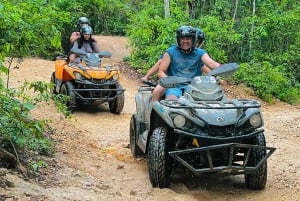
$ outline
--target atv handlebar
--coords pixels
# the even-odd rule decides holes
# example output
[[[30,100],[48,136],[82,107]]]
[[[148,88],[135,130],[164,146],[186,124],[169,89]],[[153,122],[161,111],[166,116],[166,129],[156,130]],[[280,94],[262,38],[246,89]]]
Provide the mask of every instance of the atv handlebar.
[[[70,52],[80,56],[81,57],[82,57],[88,54],[90,54],[81,49],[76,48],[72,48],[70,51]],[[110,58],[112,55],[112,53],[108,51],[102,51],[98,53],[94,53],[96,54],[101,58]]]
[[[158,81],[158,83],[155,83],[147,81],[143,81],[143,83],[148,85],[154,87],[159,84],[160,85],[165,88],[173,88],[179,85],[180,84],[187,84],[191,83],[193,79],[192,78],[175,76],[167,76],[169,77],[160,78]],[[219,80],[219,77],[217,76],[228,76],[230,75],[237,70],[238,70],[239,66],[237,63],[228,63],[214,69],[205,76],[212,76],[216,77],[217,80]]]
[[[100,58],[110,58],[112,55],[112,53],[108,51],[101,51],[103,52],[99,52],[98,55]]]
[[[158,84],[165,88],[173,88],[180,84],[187,84],[191,82],[192,80],[191,78],[175,76],[167,76],[169,77],[160,78],[158,82]]]
[[[143,83],[147,85],[152,87],[156,87],[157,85],[158,84],[153,82],[147,81],[143,81]]]
[[[226,63],[228,64],[224,64],[219,67],[214,69],[207,74],[207,76],[225,76],[223,77],[229,76],[235,72],[237,69],[238,71],[239,65],[236,63]]]

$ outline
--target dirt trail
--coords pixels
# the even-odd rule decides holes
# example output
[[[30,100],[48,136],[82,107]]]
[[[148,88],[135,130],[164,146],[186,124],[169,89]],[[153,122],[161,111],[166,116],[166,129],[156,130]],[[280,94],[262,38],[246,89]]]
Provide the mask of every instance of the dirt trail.
[[[263,114],[264,114],[267,145],[278,148],[268,161],[268,181],[265,189],[260,191],[252,191],[245,188],[243,176],[218,177],[211,175],[204,175],[193,179],[187,178],[177,178],[168,189],[162,189],[152,188],[148,178],[147,164],[145,159],[134,160],[128,147],[129,141],[129,124],[131,115],[135,112],[135,104],[134,97],[138,87],[138,81],[124,73],[121,79],[121,83],[125,89],[125,106],[123,111],[119,116],[110,113],[107,105],[76,112],[71,120],[65,120],[62,115],[56,112],[55,105],[44,105],[35,109],[33,115],[37,117],[52,119],[51,125],[54,129],[52,136],[55,142],[57,150],[54,158],[41,158],[52,165],[43,171],[42,179],[36,182],[23,180],[15,174],[7,174],[6,177],[14,186],[6,189],[0,187],[0,200],[47,200],[51,201],[72,200],[104,200],[115,201],[126,200],[138,201],[142,200],[153,201],[159,200],[164,201],[205,201],[238,200],[259,201],[264,200],[279,201],[283,200],[296,201],[300,199],[300,108],[279,102],[274,105],[263,104]],[[11,86],[19,86],[24,80],[31,81],[41,80],[49,81],[51,73],[54,69],[54,62],[35,58],[29,58],[24,60],[19,69],[13,69],[11,73]],[[127,42],[126,38],[120,37],[97,36],[101,50],[112,51],[114,56],[109,62],[120,62],[124,56],[128,56],[129,51],[126,47]],[[250,96],[243,90],[234,88],[232,96]]]

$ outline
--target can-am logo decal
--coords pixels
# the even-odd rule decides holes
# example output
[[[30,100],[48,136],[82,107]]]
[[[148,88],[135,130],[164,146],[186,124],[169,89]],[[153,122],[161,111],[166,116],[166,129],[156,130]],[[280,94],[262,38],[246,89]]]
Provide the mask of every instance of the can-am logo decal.
[[[224,118],[222,117],[217,117],[217,121],[220,122],[224,122]]]

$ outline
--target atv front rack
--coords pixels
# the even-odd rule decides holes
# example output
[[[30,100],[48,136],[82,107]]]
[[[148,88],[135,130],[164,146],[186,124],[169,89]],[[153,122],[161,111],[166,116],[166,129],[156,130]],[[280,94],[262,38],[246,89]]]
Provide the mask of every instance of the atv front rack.
[[[253,108],[257,108],[261,107],[260,103],[258,101],[251,99],[237,99],[226,101],[194,101],[183,99],[180,99],[176,100],[161,100],[160,103],[165,106],[172,108],[183,108],[204,109],[242,109]]]
[[[204,173],[213,172],[217,172],[235,174],[242,174],[255,171],[272,155],[276,148],[263,146],[246,144],[232,143],[227,143],[229,144],[215,145],[198,148],[195,148],[182,150],[170,151],[169,155],[174,158],[174,159],[197,175]],[[229,155],[228,159],[227,164],[217,165],[219,164],[214,164],[213,156],[212,152],[216,150],[221,150],[224,149],[229,149]],[[265,156],[254,166],[247,165],[248,163],[251,151],[255,149],[262,150],[266,152]],[[183,157],[189,155],[200,155],[204,152],[203,156],[206,156],[206,161],[209,163],[204,165],[203,164],[196,167]],[[240,156],[236,155],[234,151],[240,149],[246,150],[244,156]],[[239,160],[236,159],[239,158]]]
[[[119,82],[118,80],[114,81],[102,80],[98,81],[94,80],[93,81],[76,79],[74,83],[79,84],[85,86],[81,88],[77,88],[72,90],[79,99],[83,101],[105,101],[109,102],[114,100],[115,99],[125,91],[125,89],[121,88],[116,88],[118,89],[113,88],[109,88],[109,86],[112,86],[118,84]]]
[[[124,93],[125,89],[73,89],[73,91],[78,98],[84,101],[96,101],[94,100],[108,101],[108,102],[112,101],[117,98],[117,97],[123,93]],[[84,97],[83,95],[84,93]]]

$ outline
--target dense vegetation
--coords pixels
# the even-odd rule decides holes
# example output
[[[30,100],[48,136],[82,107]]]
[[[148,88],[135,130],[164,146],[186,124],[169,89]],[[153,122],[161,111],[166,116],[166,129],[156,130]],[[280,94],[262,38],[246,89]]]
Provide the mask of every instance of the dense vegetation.
[[[42,56],[46,57],[60,51],[61,43],[61,28],[64,24],[69,22],[69,14],[60,11],[56,5],[40,1],[7,1],[5,0],[0,2],[0,71],[1,75],[0,80],[0,166],[13,167],[20,167],[19,156],[27,150],[31,150],[41,154],[50,154],[53,152],[51,140],[44,136],[47,120],[38,120],[31,117],[30,112],[36,105],[44,101],[55,100],[59,100],[58,97],[53,97],[51,93],[51,84],[42,82],[25,83],[19,88],[10,88],[9,75],[10,69],[14,68],[18,69],[23,57],[30,56]],[[60,103],[59,108],[64,105]],[[33,167],[37,164],[32,164]]]
[[[14,61],[21,62],[21,58],[28,56],[36,56],[51,59],[59,53],[66,54],[70,48],[69,37],[72,31],[76,30],[77,19],[83,15],[90,19],[95,34],[126,35],[129,39],[133,51],[128,61],[139,70],[144,73],[152,66],[168,46],[175,43],[175,31],[179,25],[190,25],[201,28],[205,32],[206,40],[204,47],[213,58],[221,63],[236,62],[241,64],[241,68],[234,78],[234,82],[241,82],[253,88],[257,94],[269,103],[275,98],[291,103],[299,103],[300,93],[300,59],[299,55],[300,27],[300,6],[298,0],[281,1],[273,0],[234,0],[230,1],[214,0],[170,0],[167,8],[162,0],[90,0],[86,1],[66,0],[32,0],[28,1],[16,0],[2,0],[0,4],[0,73],[8,75],[0,77],[0,125],[0,153],[12,153],[17,157],[18,151],[27,148],[45,153],[51,153],[50,141],[42,136],[46,122],[32,119],[28,113],[38,102],[51,99],[50,86],[46,82],[26,83],[19,89],[12,89],[9,85],[9,69]],[[26,95],[26,90],[34,89],[37,95],[33,97]]]
[[[299,56],[300,26],[300,8],[299,1],[294,0],[286,1],[282,1],[266,0],[262,1],[254,0],[217,1],[213,0],[195,1],[170,1],[170,17],[165,18],[164,9],[164,5],[158,1],[145,1],[140,6],[140,10],[129,16],[130,22],[127,27],[127,33],[133,47],[133,51],[131,57],[131,61],[145,72],[153,65],[163,51],[171,44],[175,43],[175,36],[174,31],[178,26],[186,24],[195,26],[201,28],[206,35],[205,50],[216,60],[222,63],[231,62],[235,62],[240,63],[242,67],[235,78],[235,82],[243,82],[254,89],[258,95],[268,102],[272,102],[274,97],[286,102],[293,103],[298,102],[300,88],[299,84],[300,78]]]

